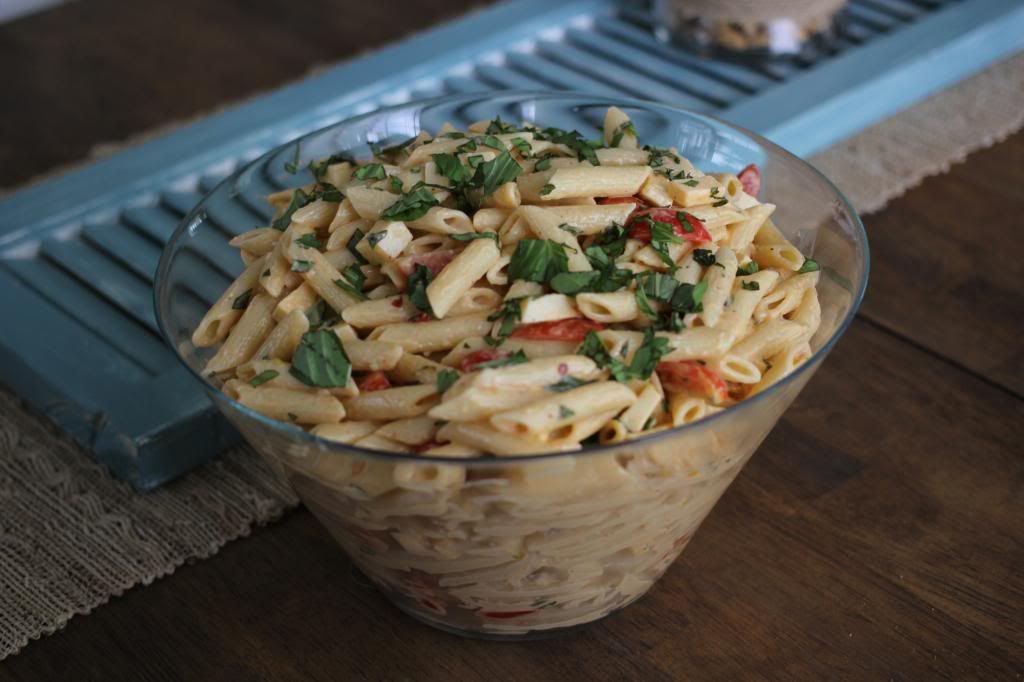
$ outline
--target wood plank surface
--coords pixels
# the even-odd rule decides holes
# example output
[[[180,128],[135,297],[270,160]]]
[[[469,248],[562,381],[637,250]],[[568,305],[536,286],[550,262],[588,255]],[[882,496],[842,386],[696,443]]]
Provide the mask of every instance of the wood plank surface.
[[[1018,212],[1024,203],[1024,133],[1018,133],[1006,142],[976,153],[968,163],[955,165],[945,174],[931,178],[898,202],[899,210],[887,210],[866,219],[873,258],[871,284],[861,313],[892,331],[1007,389],[1018,397],[1024,397],[1024,217]]]
[[[56,167],[84,159],[97,143],[118,143],[130,136],[184,120],[266,91],[303,76],[312,69],[354,56],[496,0],[399,0],[368,2],[337,0],[304,0],[298,3],[281,0],[130,0],[89,0],[65,5],[0,26],[0,72],[3,76],[0,103],[0,187],[12,187]]]
[[[862,315],[736,482],[683,555],[647,597],[612,618],[564,638],[530,643],[498,644],[458,638],[420,625],[393,608],[351,565],[325,531],[304,509],[151,586],[136,588],[0,664],[0,680],[393,680],[620,680],[1019,679],[1024,669],[1024,426],[1020,216],[1024,214],[1024,134],[1019,134],[924,184],[866,221],[874,250],[873,279]],[[91,145],[187,117],[292,80],[313,67],[373,47],[483,2],[444,0],[353,3],[311,0],[298,9],[284,0],[204,2],[85,0],[0,27],[0,187],[85,156]]]
[[[681,558],[647,597],[606,621],[568,637],[529,643],[500,644],[457,638],[420,625],[390,606],[352,567],[324,530],[305,510],[149,587],[135,589],[0,665],[7,679],[268,679],[289,680],[406,679],[410,680],[685,679],[1011,679],[1020,669],[1024,619],[1024,550],[1019,537],[1024,514],[1024,459],[1014,444],[1024,441],[1024,404],[867,323],[858,321],[721,502]]]

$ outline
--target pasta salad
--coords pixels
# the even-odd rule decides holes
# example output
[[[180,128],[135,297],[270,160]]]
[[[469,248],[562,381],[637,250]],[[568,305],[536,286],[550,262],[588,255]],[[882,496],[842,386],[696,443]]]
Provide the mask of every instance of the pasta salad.
[[[578,132],[490,119],[460,131],[447,125],[434,136],[423,133],[360,162],[341,153],[309,164],[316,182],[269,196],[278,213],[271,223],[232,239],[247,267],[201,320],[192,337],[195,346],[217,348],[204,369],[230,397],[261,414],[308,429],[317,436],[370,449],[457,458],[566,452],[597,443],[615,443],[694,422],[765,390],[808,358],[821,315],[817,296],[818,264],[791,244],[771,221],[775,206],[759,202],[760,172],[755,165],[736,173],[704,173],[673,149],[640,145],[634,123],[614,106],[605,117],[601,139],[592,141]]]

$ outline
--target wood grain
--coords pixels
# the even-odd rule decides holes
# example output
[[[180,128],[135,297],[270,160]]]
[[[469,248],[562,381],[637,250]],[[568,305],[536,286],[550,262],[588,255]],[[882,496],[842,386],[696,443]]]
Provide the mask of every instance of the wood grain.
[[[61,165],[84,159],[96,143],[117,143],[130,136],[205,113],[296,79],[315,67],[348,58],[495,0],[403,0],[387,2],[353,2],[342,0],[304,0],[300,4],[279,0],[176,0],[167,3],[159,0],[91,0],[76,2],[0,26],[0,71],[3,75],[0,110],[0,187],[11,187]]]
[[[857,323],[719,505],[680,560],[646,598],[604,622],[566,638],[532,643],[496,644],[456,638],[419,625],[393,608],[357,573],[311,516],[304,510],[207,560],[72,621],[64,632],[34,644],[4,665],[9,679],[120,679],[130,672],[144,679],[461,679],[825,679],[1011,679],[1020,669],[1024,619],[1024,547],[1018,538],[1024,517],[1024,461],[1015,445],[1024,439],[1024,403],[868,324]]]
[[[1003,143],[973,155],[968,163],[953,166],[949,173],[931,178],[880,213],[866,218],[873,259],[872,282],[861,314],[1003,387],[1020,397],[1024,396],[1024,257],[1024,218],[1019,212],[1024,203],[1024,131]]]

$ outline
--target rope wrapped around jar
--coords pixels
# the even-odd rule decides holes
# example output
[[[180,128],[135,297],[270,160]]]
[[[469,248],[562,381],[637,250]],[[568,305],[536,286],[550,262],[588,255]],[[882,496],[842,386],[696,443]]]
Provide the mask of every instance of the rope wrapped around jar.
[[[706,52],[717,48],[732,52],[765,52],[775,55],[790,55],[799,53],[808,40],[818,35],[830,32],[836,15],[845,5],[847,0],[659,0],[656,4],[663,27],[659,33],[693,49]]]

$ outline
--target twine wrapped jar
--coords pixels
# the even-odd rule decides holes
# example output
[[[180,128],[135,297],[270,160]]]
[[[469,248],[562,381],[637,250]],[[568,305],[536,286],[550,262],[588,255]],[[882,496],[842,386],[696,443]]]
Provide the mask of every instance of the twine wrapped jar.
[[[674,42],[702,54],[762,57],[791,56],[799,54],[813,41],[826,41],[834,35],[837,18],[848,0],[656,0],[656,32],[661,39]]]

